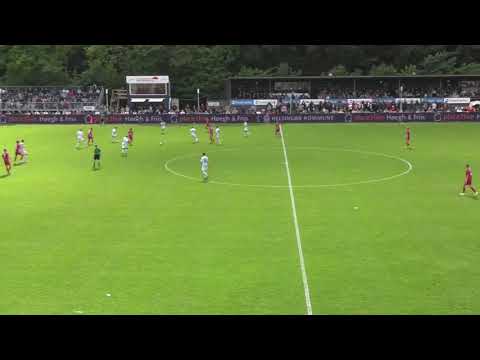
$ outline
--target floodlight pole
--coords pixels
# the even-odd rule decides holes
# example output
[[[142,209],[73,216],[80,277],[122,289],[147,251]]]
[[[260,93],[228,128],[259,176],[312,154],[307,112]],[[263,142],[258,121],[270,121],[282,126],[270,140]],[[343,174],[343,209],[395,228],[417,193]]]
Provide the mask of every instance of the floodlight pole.
[[[106,101],[107,113],[109,112],[109,108],[108,93],[108,89],[109,88],[105,89]]]
[[[170,112],[171,108],[171,84],[169,80],[168,85],[168,109]],[[179,110],[178,108],[177,110]]]
[[[201,89],[197,88],[197,112],[200,112],[200,102],[199,98],[200,90]]]
[[[404,85],[400,86],[400,112],[403,112],[403,86]]]

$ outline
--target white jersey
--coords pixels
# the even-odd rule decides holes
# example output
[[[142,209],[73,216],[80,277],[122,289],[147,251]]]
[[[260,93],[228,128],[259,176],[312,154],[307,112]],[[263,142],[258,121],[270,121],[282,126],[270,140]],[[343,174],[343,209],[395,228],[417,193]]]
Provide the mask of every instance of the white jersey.
[[[208,158],[205,154],[204,156],[202,156],[200,160],[202,170],[203,169],[207,169],[208,167]]]
[[[195,128],[191,128],[190,130],[192,137],[196,137],[196,129]]]
[[[244,128],[248,128],[248,124],[245,120],[244,124]]]
[[[124,149],[128,148],[128,144],[129,142],[128,137],[124,137],[122,141],[122,148]]]
[[[161,129],[165,129],[166,128],[166,124],[163,120],[160,124],[161,125]]]
[[[216,137],[220,137],[220,129],[218,128],[215,129]]]
[[[77,139],[82,140],[83,140],[84,136],[83,131],[79,130],[78,132],[77,130]]]
[[[113,128],[115,129],[112,129],[112,137],[117,137],[117,129]]]

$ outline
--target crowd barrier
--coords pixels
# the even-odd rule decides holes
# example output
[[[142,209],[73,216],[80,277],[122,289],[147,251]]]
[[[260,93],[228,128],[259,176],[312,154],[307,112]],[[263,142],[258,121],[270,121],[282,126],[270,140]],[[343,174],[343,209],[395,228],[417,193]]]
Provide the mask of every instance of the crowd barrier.
[[[278,121],[280,122],[301,123],[334,123],[351,122],[355,123],[370,122],[437,122],[460,121],[480,121],[480,112],[439,112],[435,113],[350,113],[316,114],[278,115],[257,115],[253,114],[243,115],[236,115],[226,114],[222,115],[200,114],[176,115],[110,115],[102,116],[96,115],[92,117],[96,123],[100,123],[102,119],[107,123],[116,124],[127,123],[140,124],[159,123],[162,121],[169,123],[205,123],[207,120],[214,123],[240,123],[246,121],[250,123],[270,123]],[[0,123],[19,124],[79,124],[83,123],[88,124],[89,119],[87,115],[0,115]]]

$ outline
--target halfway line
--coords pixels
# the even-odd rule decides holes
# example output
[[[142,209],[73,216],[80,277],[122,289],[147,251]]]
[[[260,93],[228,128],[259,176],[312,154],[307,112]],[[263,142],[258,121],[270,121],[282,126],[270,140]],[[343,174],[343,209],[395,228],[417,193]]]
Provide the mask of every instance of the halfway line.
[[[307,309],[307,314],[312,316],[312,308],[308,283],[302,248],[301,240],[298,222],[295,202],[292,184],[290,172],[287,155],[286,148],[284,140],[283,132],[283,128],[280,124],[280,131],[283,151],[286,167],[290,197],[291,201],[292,211],[295,228],[296,237],[301,269],[304,289],[305,294],[305,298]]]

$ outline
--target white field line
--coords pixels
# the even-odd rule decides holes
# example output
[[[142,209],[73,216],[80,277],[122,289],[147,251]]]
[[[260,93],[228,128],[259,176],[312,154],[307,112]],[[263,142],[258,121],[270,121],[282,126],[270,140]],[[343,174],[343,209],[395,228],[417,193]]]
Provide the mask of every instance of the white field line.
[[[297,216],[294,195],[291,178],[286,148],[283,133],[283,129],[280,125],[280,131],[283,150],[286,168],[290,196],[292,209],[292,213],[294,222],[297,244],[301,270],[306,303],[307,311],[307,315],[312,315],[312,307],[310,298],[310,294],[306,270],[302,248],[300,233]]]
[[[322,184],[299,185],[291,186],[295,189],[318,188],[325,188],[340,187],[358,185],[382,182],[390,180],[406,175],[412,171],[413,165],[408,161],[402,158],[381,153],[358,150],[338,148],[303,146],[298,147],[290,147],[290,149],[306,149],[349,152],[384,157],[400,161],[407,165],[407,169],[402,172],[401,173],[386,177],[374,179],[369,179],[361,181],[346,183]],[[217,181],[213,180],[208,182],[211,184],[246,187],[266,188],[275,189],[283,189],[289,187],[286,185],[271,185],[249,184],[243,184]],[[198,178],[193,177],[179,173],[170,168],[169,164],[177,160],[197,156],[197,154],[192,154],[190,155],[185,155],[173,158],[167,161],[164,165],[165,169],[174,175],[195,181],[199,181]],[[236,151],[239,149],[231,149],[219,150],[214,152],[225,151]]]

